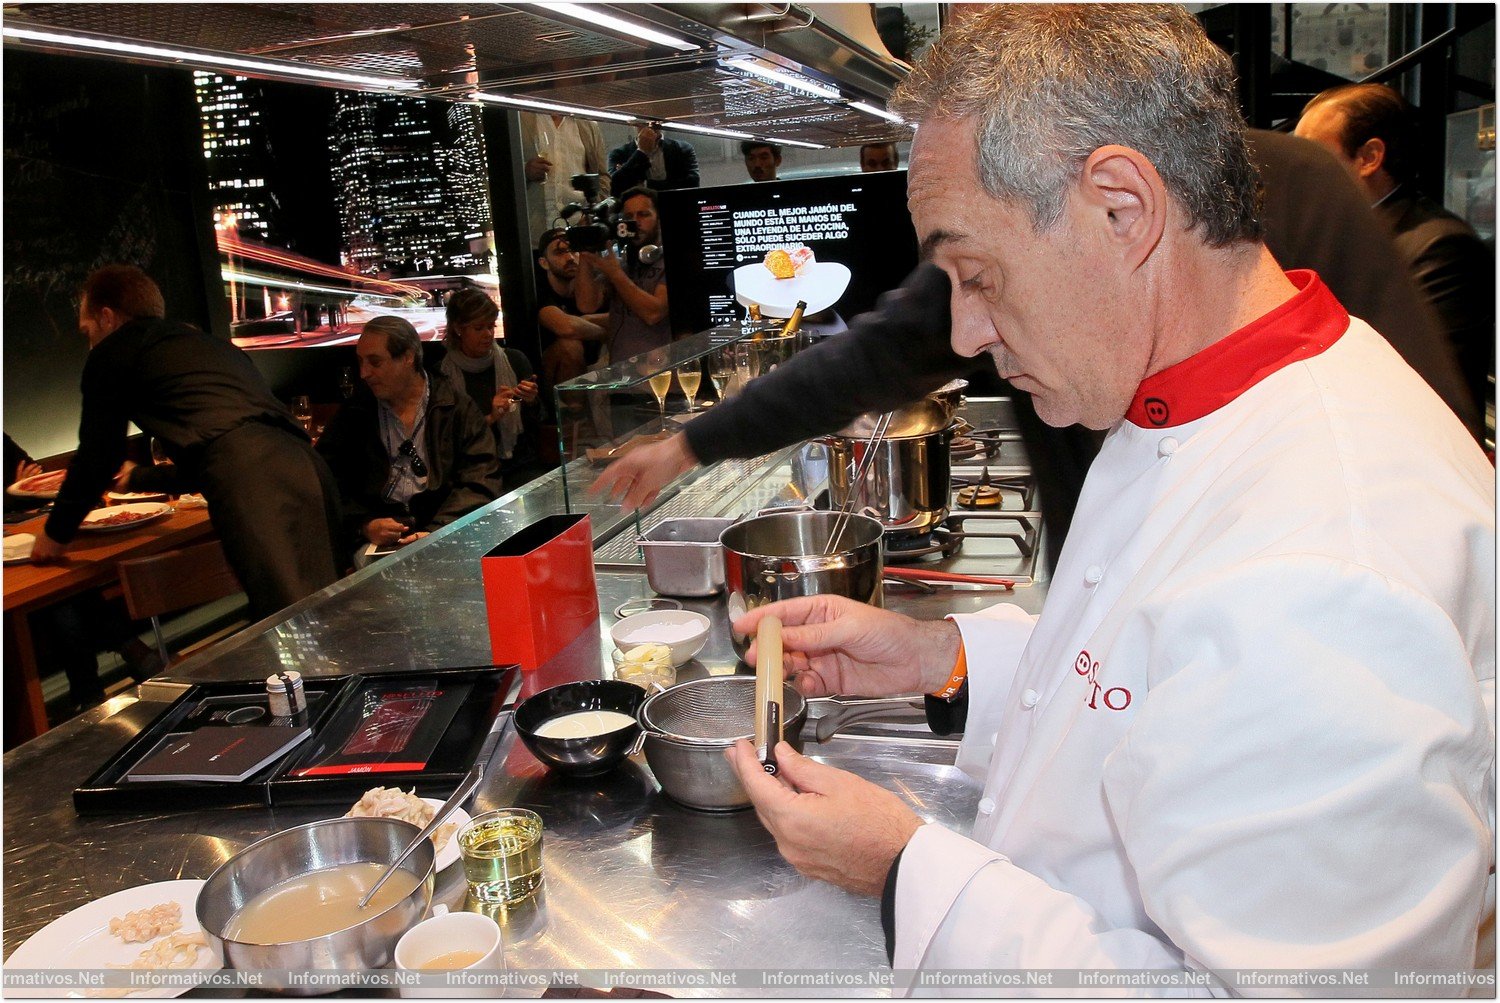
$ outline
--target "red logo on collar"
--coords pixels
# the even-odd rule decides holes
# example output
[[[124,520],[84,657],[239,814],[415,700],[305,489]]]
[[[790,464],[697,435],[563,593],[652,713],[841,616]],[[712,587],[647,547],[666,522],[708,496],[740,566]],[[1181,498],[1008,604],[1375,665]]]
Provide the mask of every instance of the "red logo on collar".
[[[1299,291],[1285,303],[1193,356],[1144,380],[1125,418],[1140,427],[1159,428],[1186,424],[1212,413],[1281,368],[1318,355],[1335,343],[1348,327],[1349,315],[1314,272],[1296,269],[1285,274]]]

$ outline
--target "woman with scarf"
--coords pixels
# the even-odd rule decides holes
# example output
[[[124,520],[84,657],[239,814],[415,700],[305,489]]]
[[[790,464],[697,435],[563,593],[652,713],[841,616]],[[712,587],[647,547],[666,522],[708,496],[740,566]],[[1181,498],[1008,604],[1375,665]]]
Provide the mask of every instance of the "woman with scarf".
[[[526,473],[535,458],[533,427],[537,419],[535,411],[538,393],[533,365],[523,353],[500,346],[494,336],[500,308],[480,289],[466,288],[453,293],[447,304],[444,343],[448,351],[439,368],[457,393],[466,394],[480,410],[493,432],[506,489],[514,489],[534,475]]]

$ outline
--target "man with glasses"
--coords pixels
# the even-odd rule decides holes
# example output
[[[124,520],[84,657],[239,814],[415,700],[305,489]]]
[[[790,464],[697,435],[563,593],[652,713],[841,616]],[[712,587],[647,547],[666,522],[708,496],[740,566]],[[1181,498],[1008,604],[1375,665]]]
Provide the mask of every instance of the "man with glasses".
[[[466,395],[456,393],[448,380],[431,380],[423,369],[420,337],[411,323],[393,315],[368,321],[356,347],[361,377],[369,391],[346,403],[326,429],[317,447],[332,468],[344,505],[347,545],[355,549],[356,566],[378,554],[414,541],[500,496],[501,478],[493,437],[483,417]]]

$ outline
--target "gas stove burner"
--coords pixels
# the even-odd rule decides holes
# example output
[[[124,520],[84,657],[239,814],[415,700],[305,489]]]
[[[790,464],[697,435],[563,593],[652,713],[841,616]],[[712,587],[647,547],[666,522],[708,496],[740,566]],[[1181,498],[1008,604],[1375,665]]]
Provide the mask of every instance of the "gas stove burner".
[[[969,485],[959,489],[956,497],[959,504],[966,508],[998,508],[1001,504],[1001,489],[992,485]]]
[[[955,459],[969,459],[980,455],[986,449],[982,444],[967,436],[956,436],[950,441],[950,456]]]
[[[961,538],[953,533],[949,527],[945,525],[936,527],[926,534],[901,538],[886,537],[884,544],[885,561],[891,564],[911,564],[929,559],[940,560],[954,557],[961,545]]]

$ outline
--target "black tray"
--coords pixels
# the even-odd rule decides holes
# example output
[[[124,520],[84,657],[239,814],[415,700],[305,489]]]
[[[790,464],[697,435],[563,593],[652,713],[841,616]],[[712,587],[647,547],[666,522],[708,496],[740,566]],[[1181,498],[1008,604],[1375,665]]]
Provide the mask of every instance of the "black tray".
[[[416,788],[421,796],[445,796],[452,792],[477,759],[494,720],[506,706],[519,670],[514,666],[487,666],[334,677],[303,677],[309,708],[290,719],[265,716],[249,723],[311,725],[314,734],[278,760],[238,784],[197,781],[145,782],[125,780],[125,775],[169,733],[190,730],[244,708],[267,706],[263,681],[206,683],[193,686],[102,765],[74,794],[75,811],[83,814],[302,804],[353,804],[370,786]],[[339,748],[367,716],[373,695],[398,687],[417,688],[428,686],[463,690],[451,716],[436,729],[422,763],[361,763],[329,775],[297,775],[297,771],[323,762],[331,751]]]

